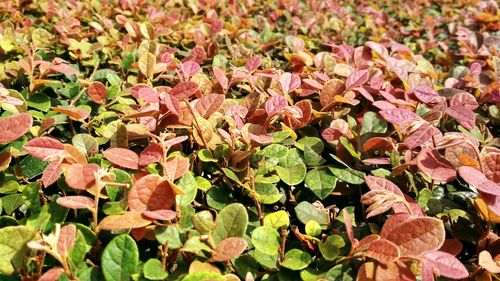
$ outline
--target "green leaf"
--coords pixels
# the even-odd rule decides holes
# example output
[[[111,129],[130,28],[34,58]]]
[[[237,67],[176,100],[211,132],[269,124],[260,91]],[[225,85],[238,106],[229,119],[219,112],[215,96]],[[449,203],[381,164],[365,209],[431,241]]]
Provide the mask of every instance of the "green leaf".
[[[311,220],[306,223],[305,228],[306,234],[313,237],[318,236],[320,235],[322,230],[320,225],[319,224],[319,223],[314,220]]]
[[[37,212],[39,211],[41,207],[40,202],[40,197],[38,185],[37,183],[32,183],[28,185],[25,188],[22,193],[24,202],[32,212]]]
[[[339,141],[346,149],[350,154],[353,157],[359,161],[360,160],[361,154],[358,152],[356,150],[352,144],[347,138],[343,137],[341,137]]]
[[[69,253],[69,257],[73,265],[76,266],[83,262],[87,253],[90,251],[96,240],[96,236],[92,230],[86,226],[81,224],[75,224],[78,230],[77,233],[77,237],[74,244]]]
[[[206,234],[211,232],[215,225],[212,214],[211,212],[207,210],[203,210],[194,214],[192,217],[192,221],[194,226],[196,230],[202,234]]]
[[[195,179],[197,188],[205,192],[209,191],[212,186],[211,182],[208,180],[200,176],[197,176]]]
[[[214,272],[203,272],[197,271],[199,272],[194,272],[190,273],[183,278],[182,281],[204,281],[208,280],[212,281],[224,280],[224,278],[220,273]]]
[[[303,164],[298,164],[298,165],[288,168],[277,166],[275,168],[279,177],[280,177],[282,181],[291,186],[300,184],[304,179],[306,174],[306,166]]]
[[[329,218],[327,213],[323,211],[322,211],[315,207],[310,203],[306,201],[302,201],[294,209],[298,219],[304,224],[305,224],[311,220],[315,220],[317,222],[321,225],[327,225],[329,222]]]
[[[177,195],[176,197],[176,201],[177,205],[187,205],[189,204],[195,199],[197,192],[196,180],[191,172],[187,172],[178,180],[177,184],[181,189],[184,193],[183,195]]]
[[[168,242],[168,245],[167,245],[169,249],[176,249],[182,247],[182,244],[181,235],[178,228],[172,225],[173,226],[169,226],[165,227],[163,226],[155,228],[155,236],[159,244],[163,245]]]
[[[342,181],[352,184],[362,184],[366,181],[364,179],[366,175],[363,172],[348,168],[329,167],[329,169],[334,176],[335,176]]]
[[[293,270],[301,270],[307,267],[312,261],[312,260],[311,256],[307,253],[301,250],[297,249],[292,249],[285,254],[285,258],[281,266]]]
[[[262,252],[258,250],[254,250],[256,251],[253,251],[252,255],[257,262],[261,265],[267,269],[277,269],[277,264],[279,255],[278,254],[270,255],[266,253]]]
[[[282,196],[279,192],[275,185],[268,183],[255,183],[254,187],[255,189],[256,197],[259,202],[263,204],[271,204],[275,203],[280,200]]]
[[[192,236],[188,238],[188,239],[184,244],[182,248],[182,251],[186,252],[190,252],[195,254],[197,255],[201,255],[202,251],[211,252],[212,250],[210,246],[209,246],[204,242],[200,240],[200,236]]]
[[[324,199],[329,196],[331,192],[336,188],[337,178],[331,174],[328,170],[324,169],[315,169],[308,172],[305,177],[305,183],[308,188],[320,199]]]
[[[88,156],[90,156],[94,154],[98,151],[98,143],[96,139],[90,135],[88,134],[77,134],[73,136],[72,141],[73,146],[75,146],[79,151]]]
[[[223,208],[216,218],[216,224],[212,236],[214,240],[215,244],[217,244],[221,241],[229,237],[243,237],[246,231],[248,223],[248,214],[246,208],[242,204],[238,203],[232,203]]]
[[[17,268],[18,269],[23,266],[23,262],[26,257],[27,248],[26,243],[31,240],[35,233],[34,231],[29,228],[25,226],[8,226],[6,227],[0,228],[0,272],[7,275],[11,275],[15,273]]]
[[[139,252],[135,241],[129,236],[125,234],[116,237],[111,240],[104,250],[101,259],[103,273],[106,281],[130,281],[131,275],[137,273],[139,261]]]
[[[305,137],[298,140],[296,145],[303,150],[306,146],[309,146],[315,153],[320,154],[322,153],[324,149],[324,145],[323,141],[319,138],[315,137]],[[301,146],[305,147],[303,148],[301,148]]]
[[[306,145],[304,147],[303,153],[304,151],[304,159],[308,167],[309,166],[318,166],[324,164],[326,161],[323,157],[311,148],[310,146]]]
[[[260,151],[258,154],[261,155],[271,158],[278,158],[278,159],[286,157],[289,149],[285,146],[280,144],[270,144]]]
[[[234,201],[228,188],[221,188],[214,186],[206,193],[207,203],[209,207],[219,210],[223,208],[229,203],[233,202]]]
[[[342,264],[340,264],[335,266],[329,270],[326,274],[325,279],[331,281],[352,281],[355,279],[351,276],[352,274],[352,266],[346,263]]]
[[[49,111],[51,104],[50,98],[46,95],[41,93],[38,93],[29,98],[27,102],[28,106],[39,110],[45,112]]]
[[[143,271],[144,277],[145,277],[151,280],[163,280],[167,278],[168,277],[168,273],[162,268],[161,261],[157,259],[149,259],[143,266]]]
[[[241,186],[242,184],[237,175],[231,170],[227,168],[222,168],[223,171],[226,176],[230,179],[240,184]]]
[[[289,227],[290,221],[289,214],[285,211],[284,210],[280,210],[266,215],[264,218],[264,226],[267,226],[275,228],[285,227]]]
[[[320,251],[324,259],[330,261],[334,260],[339,254],[340,253],[340,249],[344,247],[345,243],[342,237],[338,235],[332,235],[327,237],[326,241],[321,241],[318,243]]]
[[[302,154],[300,150],[296,148],[288,149],[288,153],[285,158],[281,158],[279,162],[279,166],[287,168],[289,168],[302,164],[304,165],[305,163],[302,157]]]
[[[260,226],[252,231],[251,239],[252,243],[256,249],[264,253],[269,255],[273,255],[277,254],[279,249],[281,240],[280,241],[280,236],[277,230],[271,227],[267,226]]]
[[[360,135],[362,135],[366,133],[385,133],[387,130],[387,122],[383,119],[378,114],[374,112],[369,111],[364,114],[363,119]]]
[[[16,193],[18,194],[12,194],[5,196],[1,198],[3,207],[4,210],[7,215],[12,215],[12,213],[20,207],[24,202],[24,200],[22,194]]]
[[[49,164],[45,162],[34,157],[30,155],[28,155],[22,159],[19,164],[20,166],[23,177],[29,180],[41,174],[45,169],[48,165]]]
[[[211,151],[207,149],[202,149],[197,152],[197,154],[198,158],[203,162],[218,162],[218,159],[213,156]]]

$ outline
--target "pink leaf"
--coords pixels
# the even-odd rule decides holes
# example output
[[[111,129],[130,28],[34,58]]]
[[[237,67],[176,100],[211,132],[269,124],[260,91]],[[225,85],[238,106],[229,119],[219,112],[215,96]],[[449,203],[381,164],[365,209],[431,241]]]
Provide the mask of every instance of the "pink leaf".
[[[149,87],[140,87],[137,92],[137,94],[138,98],[139,98],[146,102],[150,102],[155,103],[159,102],[159,94],[155,91]]]
[[[394,262],[392,263],[384,264],[373,262],[366,262],[361,265],[358,271],[357,277],[356,281],[415,281],[416,279],[411,270],[406,267],[403,263],[398,263]]]
[[[221,86],[224,91],[226,91],[227,90],[229,85],[229,81],[223,69],[217,67],[213,67],[213,72],[216,79]]]
[[[32,116],[27,113],[21,113],[16,115],[10,116],[4,119],[0,120],[0,143],[8,143],[16,140],[26,134],[32,126],[33,122]]]
[[[434,180],[448,182],[454,180],[456,176],[456,171],[453,165],[446,159],[440,155],[437,151],[430,148],[424,148],[419,154],[416,159],[419,169],[425,174]]]
[[[72,188],[76,189],[85,190],[91,188],[95,183],[95,178],[94,174],[100,167],[96,164],[93,163],[89,164],[72,164],[66,171],[65,180],[68,185]]]
[[[196,102],[195,108],[198,112],[203,118],[207,118],[221,107],[225,100],[225,96],[224,95],[216,94],[207,94],[209,95],[205,95],[200,99]]]
[[[404,196],[401,190],[392,182],[386,179],[378,177],[372,176],[366,176],[365,180],[367,185],[370,190],[384,190],[392,192],[400,196]]]
[[[56,203],[64,207],[74,209],[90,209],[94,208],[95,203],[93,199],[89,197],[83,196],[66,196],[62,197],[59,197],[56,201]]]
[[[407,137],[405,138],[404,143],[409,149],[414,149],[424,144],[432,138],[435,132],[435,128],[429,123],[425,122],[427,123],[424,123],[417,129]]]
[[[346,91],[353,89],[360,86],[364,84],[369,80],[369,75],[370,77],[368,70],[358,70],[354,72],[347,78],[345,85],[346,83]]]
[[[168,148],[175,145],[183,142],[187,140],[189,138],[186,136],[180,136],[172,139],[166,140],[164,143],[165,147]]]
[[[49,158],[64,156],[65,155],[64,146],[60,141],[53,138],[47,137],[38,137],[27,142],[24,146],[25,150],[34,157],[41,160],[45,160]]]
[[[47,166],[42,175],[41,179],[44,186],[47,187],[51,185],[56,182],[62,172],[62,159],[55,159]]]
[[[182,71],[185,78],[187,79],[201,72],[201,68],[199,64],[197,62],[190,60],[182,63]]]
[[[437,101],[440,97],[438,92],[432,88],[428,86],[420,85],[422,86],[418,86],[413,89],[413,92],[417,98],[418,99],[422,102],[426,104],[433,103]]]
[[[172,210],[162,209],[161,210],[145,211],[142,212],[142,215],[147,218],[157,220],[171,220],[175,218],[176,218],[177,214],[176,212]]]
[[[57,281],[60,277],[64,271],[63,268],[59,267],[55,267],[50,269],[41,276],[38,280],[39,281]]]
[[[456,119],[458,123],[464,127],[465,129],[470,130],[474,129],[475,125],[475,121],[476,117],[475,113],[471,110],[461,105],[454,105],[456,106],[451,106],[446,109],[445,113]]]
[[[489,153],[485,156],[484,156],[482,160],[483,166],[484,175],[490,180],[494,182],[500,182],[500,153]]]
[[[261,61],[262,61],[261,57],[257,55],[253,55],[248,59],[246,64],[245,66],[247,70],[251,72],[255,70],[261,65]]]
[[[139,179],[130,190],[128,197],[128,203],[130,210],[143,212],[144,211],[152,210],[171,209],[175,202],[175,194],[169,182],[158,175],[150,174]]]
[[[456,279],[461,279],[466,278],[470,275],[467,270],[461,262],[455,257],[445,252],[439,251],[430,251],[424,253],[423,256],[426,260],[426,264],[427,263],[431,264],[434,268],[434,270],[438,272],[440,276]]]
[[[280,83],[282,91],[286,94],[291,92],[300,86],[301,82],[300,78],[298,75],[289,73],[290,72],[284,72],[280,77]]]
[[[397,245],[385,239],[381,239],[375,241],[370,244],[368,248],[364,253],[365,256],[372,258],[380,262],[385,264],[395,262],[400,258],[400,251]]]
[[[488,272],[496,274],[500,273],[500,266],[497,262],[496,259],[494,260],[489,252],[485,250],[483,250],[479,255],[478,260],[479,258],[479,265],[488,271]]]
[[[66,256],[68,252],[73,246],[76,239],[77,229],[75,225],[73,224],[67,224],[60,229],[60,231],[57,243],[57,252],[62,256]]]
[[[171,89],[170,94],[179,100],[182,100],[187,99],[193,95],[198,91],[198,84],[194,82],[190,81],[185,81],[187,82],[182,82],[178,83],[175,87]]]
[[[379,114],[387,121],[395,125],[400,125],[404,122],[407,122],[413,120],[420,120],[421,118],[415,113],[414,112],[407,109],[399,108],[395,108],[391,109],[386,109],[379,111]]]
[[[140,153],[139,160],[139,165],[141,166],[145,166],[155,162],[157,162],[161,160],[163,156],[163,151],[161,145],[157,143],[151,143]]]
[[[475,110],[480,106],[474,96],[467,92],[461,92],[454,95],[453,96],[450,101],[450,107],[453,107],[459,105],[459,106],[463,106],[471,110]]]
[[[228,261],[235,258],[239,256],[244,252],[247,247],[247,243],[245,239],[238,237],[230,237],[223,240],[215,247],[214,252],[215,252],[210,261],[219,262]]]
[[[103,152],[103,156],[112,163],[119,166],[131,169],[138,169],[139,157],[136,153],[128,149],[120,148],[110,148]]]
[[[484,174],[477,170],[471,167],[465,166],[461,166],[458,170],[460,177],[464,179],[468,184],[474,187],[479,191],[485,193],[496,196],[500,196],[500,186],[492,181],[486,178]]]
[[[93,101],[96,103],[101,104],[104,102],[107,96],[107,90],[104,84],[98,81],[95,81],[91,83],[87,89],[87,93],[91,99]]]
[[[181,156],[172,156],[174,157],[169,157],[166,162],[166,176],[172,181],[173,181],[181,177],[189,170],[189,166],[190,164],[189,159]]]
[[[288,105],[288,102],[284,96],[272,96],[266,101],[265,106],[266,113],[267,113],[269,117],[270,117],[280,112],[285,109]]]

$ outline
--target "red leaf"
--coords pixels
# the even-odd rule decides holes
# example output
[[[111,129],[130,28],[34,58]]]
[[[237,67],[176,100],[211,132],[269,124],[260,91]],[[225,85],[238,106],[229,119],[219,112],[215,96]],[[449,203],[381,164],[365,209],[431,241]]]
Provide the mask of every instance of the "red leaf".
[[[289,93],[293,91],[300,86],[301,82],[301,80],[299,76],[298,75],[289,73],[290,72],[284,72],[280,77],[280,85],[282,90],[285,94]]]
[[[391,232],[387,235],[386,239],[394,243],[399,246],[402,256],[418,256],[425,252],[437,250],[443,245],[445,238],[445,231],[443,222],[437,218],[427,217],[416,217],[405,221],[393,228]]]
[[[62,197],[59,197],[56,201],[56,203],[64,207],[74,209],[90,209],[94,208],[95,203],[93,199],[89,197],[83,196],[66,196]]]
[[[179,100],[189,99],[188,98],[195,94],[198,89],[198,84],[194,82],[190,81],[186,81],[188,82],[182,82],[178,83],[175,87],[171,89],[170,94]]]
[[[4,119],[0,120],[0,143],[8,143],[16,140],[26,134],[32,126],[33,122],[32,116],[27,113],[21,113],[16,115],[10,116]]]
[[[128,196],[128,203],[130,210],[143,212],[143,211],[167,209],[171,209],[174,205],[175,201],[175,194],[169,182],[158,175],[150,174],[139,179],[130,190]]]
[[[120,215],[113,215],[105,217],[100,223],[98,227],[103,230],[118,230],[139,228],[144,227],[151,224],[151,221],[144,218],[143,217],[140,212],[132,211],[128,211]]]
[[[366,176],[365,181],[370,190],[384,190],[392,192],[400,196],[404,196],[401,190],[392,182],[386,179],[378,177],[372,176]]]
[[[224,91],[226,91],[227,90],[229,85],[229,81],[225,74],[224,70],[221,69],[217,67],[213,67],[213,72],[215,77],[217,81],[221,86]]]
[[[285,109],[288,105],[288,102],[284,96],[272,96],[266,101],[265,106],[265,110],[269,117],[270,117],[280,112]]]
[[[379,111],[379,114],[387,121],[395,125],[400,125],[404,122],[407,122],[413,120],[420,120],[421,118],[415,113],[414,112],[407,109],[399,108],[394,108],[390,109],[386,109]]]
[[[450,101],[450,107],[453,107],[459,105],[459,106],[463,106],[471,110],[475,110],[480,106],[474,96],[467,92],[461,92],[454,95],[453,96]]]
[[[139,165],[141,166],[145,166],[152,163],[160,161],[163,157],[163,150],[160,144],[156,143],[151,143],[140,153],[139,158]]]
[[[320,93],[320,101],[321,105],[325,108],[331,106],[335,101],[335,96],[342,94],[345,90],[345,86],[343,81],[338,79],[332,79],[328,81],[327,81]]]
[[[214,250],[214,254],[210,260],[216,262],[221,262],[228,261],[237,257],[241,255],[245,250],[247,246],[247,242],[243,238],[237,237],[230,237],[223,240],[218,244]]]
[[[500,182],[500,153],[488,153],[482,160],[484,175],[490,180],[494,182]]]
[[[184,157],[179,156],[175,156],[173,157],[169,157],[166,162],[166,176],[172,181],[173,181],[181,177],[189,170],[189,166],[190,164],[189,159]]]
[[[179,114],[180,108],[179,100],[175,97],[169,94],[162,94],[161,97],[162,102],[166,107],[168,109],[169,113],[173,114],[176,116],[180,115]]]
[[[438,92],[432,88],[428,86],[420,85],[422,86],[418,86],[413,89],[413,92],[418,99],[419,100],[425,104],[434,103],[440,99],[440,96]]]
[[[107,94],[107,90],[104,84],[98,81],[95,81],[91,83],[87,89],[87,93],[91,99],[93,101],[96,103],[101,104],[106,100]]]
[[[390,209],[396,204],[404,200],[402,197],[392,192],[388,192],[387,190],[372,190],[362,195],[361,199],[361,203],[366,205],[370,205],[366,210],[367,214],[367,218],[369,218],[384,213]]]
[[[365,256],[372,258],[380,262],[385,264],[390,263],[397,261],[400,257],[400,251],[397,245],[385,239],[381,239],[375,241],[370,244],[368,248],[364,253]]]
[[[67,224],[60,229],[59,237],[57,243],[57,251],[61,256],[65,256],[68,252],[73,246],[76,239],[77,229],[75,225],[73,224]]]
[[[53,138],[47,137],[38,137],[27,142],[24,146],[25,150],[34,157],[41,160],[45,160],[49,158],[60,157],[65,155],[64,145],[60,141]]]
[[[59,267],[55,267],[50,269],[41,276],[38,280],[39,281],[57,281],[64,271],[63,268]]]
[[[41,179],[44,186],[47,187],[51,185],[55,182],[56,182],[62,172],[62,159],[55,159],[47,166],[42,175]]]
[[[358,70],[354,72],[347,78],[347,79],[345,83],[346,87],[346,91],[353,89],[360,86],[364,84],[369,80],[369,75],[370,77],[368,70]]]
[[[455,257],[445,252],[439,251],[430,251],[423,254],[423,256],[426,260],[425,262],[433,266],[434,270],[438,272],[440,276],[456,279],[461,279],[466,278],[470,275],[467,270],[461,262]]]
[[[461,105],[454,105],[456,106],[451,106],[446,109],[445,113],[456,119],[458,123],[464,127],[465,129],[470,130],[474,129],[475,125],[475,121],[476,117],[475,113],[471,110]]]
[[[91,188],[95,183],[95,178],[94,174],[100,167],[96,164],[93,163],[89,164],[73,164],[66,170],[65,179],[66,183],[72,188],[76,189],[85,190]]]
[[[181,67],[184,77],[187,79],[201,72],[201,68],[199,64],[197,62],[190,60],[182,63],[182,69]]]
[[[342,215],[343,213],[345,228],[346,226],[346,232],[349,239],[352,245],[352,247],[356,247],[358,245],[359,241],[354,237],[354,233],[352,225],[352,221],[349,212],[346,210],[348,209],[344,209]]]
[[[143,86],[145,87],[140,87],[137,91],[137,97],[141,99],[146,102],[150,102],[155,103],[159,102],[159,93],[158,93],[149,87],[147,86]]]
[[[446,159],[439,154],[436,150],[429,148],[424,148],[419,154],[416,159],[419,169],[425,174],[431,178],[435,180],[447,182],[454,180],[456,176],[456,171],[452,164]]]
[[[180,136],[172,139],[166,140],[164,143],[165,147],[168,148],[177,144],[179,144],[187,140],[189,138],[186,136]]]
[[[224,95],[216,94],[207,94],[209,95],[205,95],[195,103],[195,108],[198,112],[203,118],[207,118],[221,107],[225,100],[225,96]]]
[[[500,196],[500,186],[492,181],[486,178],[484,174],[477,170],[471,167],[465,166],[461,166],[458,170],[460,176],[470,185],[474,187],[479,191],[485,193],[496,196]]]
[[[402,223],[412,218],[413,217],[409,214],[403,213],[399,213],[391,216],[386,220],[384,224],[380,233],[381,238],[386,238],[392,231],[393,229]]]
[[[404,144],[410,149],[414,149],[424,144],[432,138],[435,132],[435,128],[433,126],[426,122],[427,123],[424,123],[413,132],[404,140]]]
[[[381,264],[373,262],[366,262],[359,268],[356,281],[415,281],[416,279],[412,272],[406,267],[402,264],[395,263]]]
[[[462,251],[463,247],[462,243],[457,239],[446,239],[444,243],[440,249],[439,250],[439,251],[446,252],[454,256],[456,256]]]
[[[128,149],[120,148],[110,148],[103,152],[103,156],[108,160],[114,164],[123,167],[131,169],[138,169],[139,157],[136,153]]]
[[[171,220],[175,218],[176,218],[177,214],[175,211],[171,210],[161,209],[163,210],[146,211],[142,212],[142,215],[147,218],[149,219],[160,220]]]

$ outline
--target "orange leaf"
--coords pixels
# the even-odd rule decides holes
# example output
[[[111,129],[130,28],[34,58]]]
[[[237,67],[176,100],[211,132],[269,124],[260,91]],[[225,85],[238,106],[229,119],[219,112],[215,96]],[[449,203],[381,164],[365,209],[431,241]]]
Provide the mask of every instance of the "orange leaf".
[[[129,211],[119,215],[113,215],[105,217],[99,224],[99,229],[106,230],[118,230],[139,228],[144,227],[152,223],[151,221],[144,218],[143,217],[140,212],[133,211]]]
[[[4,119],[0,120],[0,143],[7,143],[16,140],[21,137],[26,133],[27,133],[32,126],[33,122],[32,116],[27,113],[21,113],[16,115],[10,116]]]
[[[127,168],[132,169],[138,169],[139,157],[136,153],[128,149],[120,148],[110,148],[103,152],[104,157],[111,162],[116,165]]]

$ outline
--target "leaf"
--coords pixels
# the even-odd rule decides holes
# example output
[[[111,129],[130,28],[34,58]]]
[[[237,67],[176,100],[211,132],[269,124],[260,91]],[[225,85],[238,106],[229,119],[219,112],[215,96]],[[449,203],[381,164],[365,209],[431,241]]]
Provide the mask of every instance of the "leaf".
[[[212,68],[215,77],[217,81],[220,85],[225,92],[227,90],[229,85],[229,81],[223,69],[217,67],[213,67],[213,70]]]
[[[386,237],[386,239],[399,246],[401,254],[401,256],[418,256],[425,252],[438,250],[444,242],[445,238],[445,231],[443,222],[438,219],[430,217],[417,217],[406,220],[394,227]]]
[[[54,159],[52,158],[60,157],[65,155],[64,145],[60,141],[53,138],[47,137],[39,137],[29,141],[24,145],[24,149],[30,154],[34,157],[41,160]]]
[[[292,249],[285,254],[285,258],[281,265],[283,267],[293,270],[301,270],[305,268],[312,262],[312,258],[311,257],[308,253],[298,249]]]
[[[132,274],[134,274],[138,271],[139,259],[139,253],[138,248],[134,240],[129,235],[123,234],[113,238],[105,248],[102,254],[101,260],[103,273],[106,281],[129,281]]]
[[[175,211],[171,210],[162,209],[162,210],[147,211],[143,211],[142,214],[145,218],[156,220],[171,220],[176,218],[177,217],[177,213]]]
[[[271,96],[265,103],[265,110],[269,117],[281,112],[288,106],[288,102],[284,96]]]
[[[79,151],[88,156],[95,154],[98,150],[98,143],[96,139],[90,135],[88,134],[77,134],[73,136],[72,141],[73,146],[75,146]]]
[[[56,182],[62,172],[62,161],[58,159],[56,159],[50,163],[44,171],[41,179],[44,186],[47,187],[51,185]]]
[[[324,169],[313,169],[306,173],[305,179],[305,183],[308,188],[320,199],[324,199],[329,196],[331,192],[336,188],[337,178],[332,175],[328,170]]]
[[[207,118],[215,112],[219,110],[219,109],[222,105],[224,103],[225,97],[224,95],[216,94],[207,94],[209,95],[205,95],[195,103],[195,108],[198,112],[203,118]]]
[[[151,258],[146,261],[143,266],[143,271],[144,277],[145,277],[149,280],[165,280],[168,276],[168,272],[165,271],[162,267],[161,262],[160,260]]]
[[[287,94],[293,91],[301,85],[301,81],[300,77],[296,74],[288,73],[290,72],[286,72],[281,75],[279,80],[282,91],[286,94]]]
[[[179,83],[171,89],[170,94],[171,95],[176,98],[180,101],[181,100],[187,99],[193,95],[194,95],[197,90],[198,92],[198,84],[194,82],[190,81],[185,81],[187,82],[181,82]]]
[[[436,130],[433,126],[428,123],[424,123],[408,136],[405,138],[404,143],[409,149],[414,149],[424,144],[430,140],[433,136],[435,134],[435,130]]]
[[[418,155],[416,159],[417,164],[419,169],[426,175],[435,180],[440,181],[448,182],[454,180],[456,176],[456,171],[452,164],[445,158],[440,155],[437,151],[431,148],[424,148]]]
[[[450,107],[453,107],[459,105],[463,106],[471,110],[476,110],[479,106],[479,105],[475,97],[469,93],[467,92],[461,92],[454,95],[453,96],[450,101]]]
[[[342,94],[345,90],[346,89],[343,81],[339,79],[332,79],[327,81],[323,87],[323,88],[320,93],[320,102],[321,104],[324,108],[331,107],[335,101],[335,96]]]
[[[103,104],[107,97],[107,91],[106,86],[102,83],[98,81],[94,81],[88,86],[87,91],[87,93],[92,101],[99,104]]]
[[[57,242],[57,251],[62,257],[66,256],[74,244],[76,239],[77,229],[75,225],[73,224],[67,224],[61,228]]]
[[[340,180],[351,184],[360,184],[364,183],[365,174],[363,172],[355,170],[348,168],[344,168],[328,167],[331,173],[335,176]]]
[[[356,281],[415,281],[416,279],[411,270],[409,269],[403,264],[394,263],[382,264],[374,262],[366,262],[361,265],[358,271],[357,277]]]
[[[404,196],[401,190],[392,182],[386,179],[374,176],[366,176],[365,181],[370,190],[384,190],[389,191],[396,194],[400,196]]]
[[[302,201],[294,209],[298,219],[304,224],[305,224],[311,220],[313,220],[317,222],[321,225],[325,225],[329,223],[329,220],[328,213],[321,210],[320,210],[310,203],[306,201]]]
[[[152,223],[151,221],[146,219],[142,217],[141,213],[136,211],[128,211],[120,215],[113,215],[107,216],[100,222],[98,228],[104,230],[119,230],[139,228],[144,227]]]
[[[426,104],[433,103],[438,101],[440,97],[438,92],[431,87],[423,85],[419,85],[413,89],[413,92],[417,98],[417,99]]]
[[[93,199],[89,197],[83,196],[63,196],[65,197],[61,197],[57,198],[56,203],[62,206],[67,208],[78,209],[90,209],[94,208],[95,203]]]
[[[17,140],[29,131],[33,124],[33,119],[31,115],[27,113],[21,113],[14,115],[10,116],[1,120],[0,121],[0,132],[2,132],[0,135],[0,143],[8,143]]]
[[[430,251],[424,253],[423,256],[425,258],[425,262],[435,269],[433,270],[438,273],[438,275],[454,279],[462,279],[466,278],[470,275],[467,270],[461,262],[455,257],[445,252],[441,251]]]
[[[165,172],[166,172],[165,176],[166,176],[172,181],[173,181],[183,176],[189,169],[190,164],[189,159],[181,156],[172,156],[174,157],[169,157],[166,162],[166,168]]]
[[[490,180],[494,182],[500,182],[500,153],[489,153],[481,160],[483,164],[483,171],[485,176]]]
[[[139,57],[138,63],[139,69],[143,75],[150,79],[153,77],[155,71],[156,63],[156,58],[153,53],[147,52],[146,52]]]
[[[0,252],[2,253],[0,256],[0,273],[8,275],[14,274],[21,264],[20,262],[24,260],[25,256],[27,250],[26,243],[31,240],[35,233],[27,227],[22,225],[20,226],[7,226],[0,228]]]
[[[149,174],[136,181],[130,190],[128,196],[128,204],[131,211],[151,211],[163,209],[171,209],[175,203],[175,195],[169,181],[155,174]]]
[[[71,164],[66,171],[65,180],[69,187],[76,189],[85,190],[90,188],[95,185],[95,177],[94,173],[98,171],[101,168],[96,164]]]
[[[339,256],[341,249],[345,246],[345,242],[341,235],[331,235],[326,238],[326,240],[323,240],[318,243],[319,249],[324,259],[328,261],[332,261]]]
[[[389,109],[385,109],[378,112],[386,121],[398,126],[399,126],[404,122],[405,122],[422,119],[415,113],[407,109],[401,108],[393,108]]]
[[[370,111],[366,112],[363,116],[363,121],[361,129],[360,134],[361,135],[368,133],[385,133],[387,130],[387,123],[385,120],[381,119],[377,113]]]
[[[370,205],[366,210],[367,214],[367,218],[379,215],[387,211],[392,208],[395,204],[404,200],[402,197],[392,192],[388,192],[385,190],[372,190],[362,195],[361,199],[361,203],[366,205]]]
[[[53,281],[58,280],[63,273],[64,272],[63,268],[59,267],[54,267],[45,272],[38,280],[39,281]]]
[[[468,184],[474,187],[479,191],[485,193],[496,196],[500,196],[500,186],[492,181],[486,178],[484,174],[477,170],[471,167],[463,166],[458,169],[460,177],[464,179]]]
[[[470,130],[474,129],[475,125],[476,116],[474,112],[471,110],[461,105],[454,105],[456,106],[451,106],[447,108],[446,107],[445,113],[456,119],[458,123],[464,127],[465,129]]]
[[[160,144],[156,143],[151,143],[140,153],[139,158],[139,165],[141,166],[145,166],[155,162],[159,162],[163,157],[163,150]]]
[[[241,255],[245,250],[247,246],[247,242],[243,238],[235,237],[230,237],[221,241],[214,249],[215,253],[211,258],[210,261],[220,262],[227,261],[235,258]]]
[[[201,72],[201,68],[199,64],[196,62],[192,60],[187,61],[183,62],[181,68],[185,78],[187,78],[187,79]]]
[[[380,262],[385,264],[395,262],[400,258],[400,251],[398,246],[388,240],[384,239],[380,239],[375,241],[370,244],[368,248],[363,254],[367,257],[374,259]]]
[[[242,204],[238,203],[233,203],[224,207],[219,213],[217,217],[215,227],[212,236],[216,244],[220,243],[223,240],[230,237],[243,237],[246,231],[248,223],[248,214],[246,208]]]
[[[264,253],[268,255],[273,255],[277,254],[280,247],[281,240],[278,231],[274,228],[267,226],[259,226],[252,231],[251,240],[254,247],[259,251]]]
[[[300,184],[304,179],[306,174],[306,166],[303,164],[298,164],[298,165],[288,168],[277,166],[275,168],[278,175],[282,181],[291,186]]]
[[[139,156],[134,152],[128,149],[120,148],[110,148],[103,152],[103,156],[112,163],[119,166],[126,168],[133,169],[138,169],[139,167],[138,162],[139,164]]]
[[[253,56],[249,57],[246,63],[245,67],[249,72],[256,70],[261,64],[262,60],[260,56],[256,55],[251,55]]]
[[[479,265],[488,271],[488,272],[496,274],[500,273],[500,264],[499,266],[495,259],[494,261],[489,251],[483,250],[483,251],[479,253],[479,258],[478,256],[479,261]]]
[[[267,214],[264,218],[264,226],[267,226],[275,228],[286,227],[290,226],[290,220],[289,216],[287,212],[283,210],[282,210]]]
[[[370,75],[369,74],[368,70],[356,70],[358,71],[354,71],[346,80],[346,84],[345,82],[346,87],[346,91],[348,91],[360,86],[364,84],[368,81]]]

